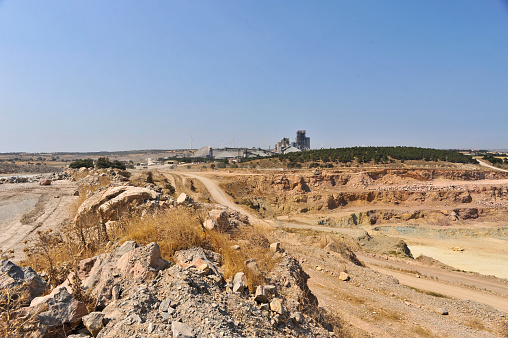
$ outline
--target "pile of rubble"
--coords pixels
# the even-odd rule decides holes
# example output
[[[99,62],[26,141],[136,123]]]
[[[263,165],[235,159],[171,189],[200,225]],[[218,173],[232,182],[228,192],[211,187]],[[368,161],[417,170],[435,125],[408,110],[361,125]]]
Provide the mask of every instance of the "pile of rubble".
[[[63,172],[47,174],[24,175],[5,177],[0,177],[0,184],[17,183],[31,183],[38,182],[42,185],[50,185],[52,181],[63,180],[68,180],[72,179],[71,173],[65,171]]]
[[[297,260],[282,252],[277,242],[271,246],[272,254],[279,257],[280,263],[265,279],[264,285],[257,286],[254,294],[249,291],[245,274],[239,271],[232,280],[223,280],[221,255],[201,248],[194,248],[176,252],[173,263],[164,260],[156,243],[140,246],[131,241],[116,247],[115,251],[80,261],[77,270],[69,275],[65,283],[57,287],[44,297],[40,297],[45,283],[30,268],[20,268],[9,262],[3,262],[1,274],[2,287],[9,287],[12,283],[32,285],[33,295],[30,305],[19,310],[17,316],[32,316],[35,320],[31,326],[23,328],[34,336],[101,337],[230,337],[263,336],[283,337],[294,336],[325,337],[333,335],[304,311],[312,304],[317,305],[317,300],[310,292],[306,283],[308,277],[303,271]],[[88,304],[83,303],[87,299],[94,299]],[[16,269],[16,274],[9,272]],[[10,280],[11,284],[4,282]]]
[[[403,185],[391,186],[383,186],[374,188],[373,190],[378,191],[404,191],[419,192],[442,191],[468,191],[467,187],[462,185],[456,185],[452,184],[444,186],[435,186],[430,183],[426,183],[422,184]]]

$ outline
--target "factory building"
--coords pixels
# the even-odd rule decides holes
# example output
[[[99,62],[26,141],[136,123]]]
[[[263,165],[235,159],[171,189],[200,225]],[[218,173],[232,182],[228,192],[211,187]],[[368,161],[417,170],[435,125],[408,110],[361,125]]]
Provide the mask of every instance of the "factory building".
[[[207,146],[201,148],[197,150],[193,157],[206,158],[222,160],[225,159],[233,159],[253,157],[264,157],[274,155],[272,151],[259,148],[216,148]]]
[[[306,137],[306,130],[298,130],[296,134],[295,142],[290,142],[289,138],[282,138],[282,140],[275,145],[274,150],[275,153],[283,154],[288,152],[301,151],[310,150],[310,137]]]

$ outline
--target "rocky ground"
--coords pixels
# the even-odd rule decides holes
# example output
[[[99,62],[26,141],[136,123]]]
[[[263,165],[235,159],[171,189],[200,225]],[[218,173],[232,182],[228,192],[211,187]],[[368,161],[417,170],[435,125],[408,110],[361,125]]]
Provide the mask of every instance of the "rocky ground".
[[[26,174],[45,173],[51,173],[62,170],[62,168],[57,168],[52,166],[44,165],[39,165],[13,164],[4,162],[0,162],[0,174],[13,174],[22,173]]]
[[[376,174],[340,175],[325,179],[309,176],[274,180],[273,174],[243,174],[233,179],[231,172],[221,177],[223,192],[214,180],[198,173],[152,172],[135,171],[134,176],[116,171],[81,171],[72,174],[75,183],[64,177],[38,189],[55,188],[65,183],[93,187],[85,191],[67,186],[69,198],[77,190],[82,203],[71,223],[93,224],[89,229],[104,246],[98,255],[80,261],[61,285],[55,286],[46,273],[39,276],[32,270],[3,261],[0,276],[2,306],[12,303],[5,290],[26,294],[11,312],[2,312],[4,322],[17,324],[2,326],[11,336],[128,337],[209,337],[266,336],[325,337],[329,336],[374,337],[508,337],[507,309],[508,299],[508,283],[495,277],[484,277],[457,271],[430,258],[415,258],[406,243],[381,227],[392,226],[384,210],[388,206],[394,210],[391,217],[407,222],[418,221],[417,230],[433,224],[442,230],[448,227],[459,240],[458,230],[480,220],[496,221],[502,207],[495,205],[492,212],[480,211],[481,201],[505,205],[508,190],[500,174],[424,171],[381,172]],[[263,246],[274,264],[269,270],[261,270],[256,260],[248,259],[227,279],[224,251],[215,252],[199,247],[189,247],[163,259],[158,243],[139,245],[132,241],[119,242],[112,237],[126,214],[149,215],[176,208],[203,209],[208,215],[202,221],[203,231],[226,233],[247,226],[249,221],[260,227],[276,226],[265,234],[272,244]],[[251,243],[244,239],[231,243],[231,249],[241,251]],[[10,181],[0,186],[12,191],[27,184]],[[437,225],[434,221],[442,218],[431,213],[440,211],[452,224]],[[464,210],[478,208],[477,216],[464,218]],[[18,215],[26,216],[34,207],[29,203]],[[474,180],[479,178],[494,180],[494,184]],[[242,203],[247,195],[253,194],[248,203]],[[366,202],[370,210],[361,211]],[[223,205],[211,205],[212,199]],[[264,218],[270,212],[276,218]],[[449,213],[459,207],[455,215]]]
[[[195,337],[237,337],[266,336],[285,337],[289,336],[328,337],[332,335],[326,323],[316,320],[309,311],[316,300],[307,288],[307,277],[295,259],[274,247],[273,254],[279,256],[280,264],[265,278],[265,284],[257,287],[254,293],[249,292],[245,275],[239,271],[233,280],[225,281],[221,272],[221,255],[199,248],[180,251],[175,254],[176,265],[161,258],[159,247],[155,242],[141,248],[134,242],[125,242],[108,253],[80,261],[78,270],[70,275],[63,284],[55,288],[46,296],[38,297],[44,289],[45,282],[30,269],[23,269],[7,261],[3,261],[0,276],[3,289],[18,285],[32,291],[30,306],[21,308],[15,316],[32,317],[31,323],[17,329],[19,335],[54,337],[58,336],[77,337]],[[81,295],[86,293],[93,301],[85,304]],[[89,313],[87,305],[93,310]]]

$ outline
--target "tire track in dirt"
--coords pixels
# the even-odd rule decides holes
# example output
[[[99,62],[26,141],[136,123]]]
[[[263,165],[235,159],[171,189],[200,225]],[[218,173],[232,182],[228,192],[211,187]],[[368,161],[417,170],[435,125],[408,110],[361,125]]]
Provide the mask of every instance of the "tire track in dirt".
[[[20,260],[24,255],[22,252],[24,240],[31,238],[36,230],[54,229],[58,229],[66,219],[72,217],[71,205],[76,198],[71,194],[76,188],[76,184],[68,182],[62,182],[58,181],[47,187],[40,187],[38,183],[20,184],[6,184],[0,188],[0,249],[4,251],[15,250],[14,260]]]

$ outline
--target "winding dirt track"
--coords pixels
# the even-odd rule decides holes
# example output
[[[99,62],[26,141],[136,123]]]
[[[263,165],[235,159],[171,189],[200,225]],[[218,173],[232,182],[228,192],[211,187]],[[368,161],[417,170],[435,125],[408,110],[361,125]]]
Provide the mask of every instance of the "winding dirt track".
[[[212,180],[203,176],[185,172],[187,173],[181,173],[181,175],[190,177],[200,180],[206,188],[214,200],[218,203],[231,209],[239,212],[249,217],[249,222],[257,224],[267,224],[267,222],[263,221],[239,206],[230,200],[225,192]],[[180,173],[175,173],[171,173],[176,176],[180,175]]]
[[[503,169],[499,168],[496,167],[488,164],[478,159],[476,160],[478,161],[480,165],[484,166],[497,171],[508,172],[508,170]]]
[[[489,280],[481,277],[424,265],[407,263],[403,261],[387,260],[383,258],[370,256],[357,251],[357,255],[369,267],[374,270],[395,277],[403,284],[423,290],[435,292],[451,297],[464,300],[468,299],[491,306],[501,311],[508,313],[508,284],[501,281]],[[211,179],[198,174],[185,172],[187,173],[173,173],[177,175],[181,175],[191,177],[200,180],[207,189],[214,200],[220,204],[247,215],[253,224],[269,224],[273,226],[278,226],[275,222],[268,220],[261,220],[231,201],[221,188]],[[289,224],[279,223],[279,226],[330,232],[342,232],[363,231],[358,229],[348,229],[332,228],[299,224]],[[416,274],[426,276],[426,278],[417,278]],[[413,272],[404,274],[403,270]],[[392,270],[397,268],[399,271]],[[480,290],[488,290],[486,292]]]

